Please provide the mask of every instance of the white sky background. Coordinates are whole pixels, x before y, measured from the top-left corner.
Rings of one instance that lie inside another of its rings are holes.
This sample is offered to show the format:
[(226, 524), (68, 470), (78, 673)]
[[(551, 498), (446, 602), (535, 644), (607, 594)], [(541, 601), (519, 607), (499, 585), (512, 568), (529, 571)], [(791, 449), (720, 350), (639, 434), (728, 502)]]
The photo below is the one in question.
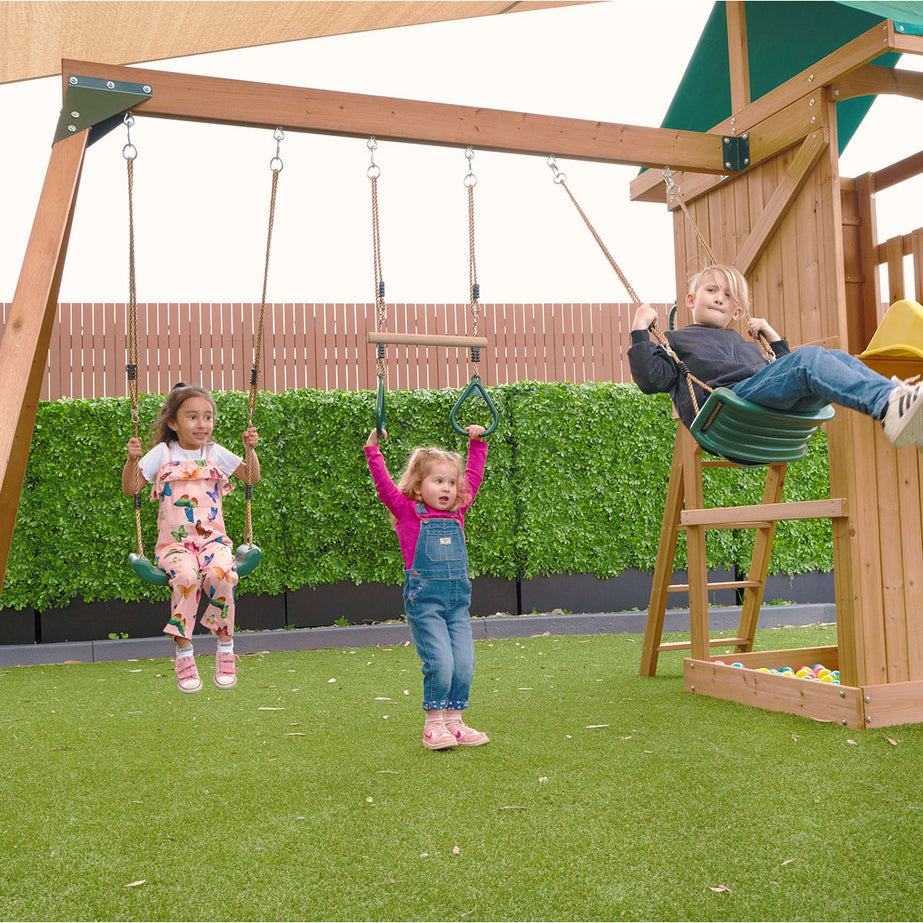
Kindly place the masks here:
[[(394, 29), (154, 62), (155, 69), (650, 126), (659, 126), (712, 8), (711, 1), (611, 0), (607, 3)], [(274, 140), (270, 131), (138, 118), (131, 136), (140, 153), (134, 167), (138, 301), (260, 301)], [(628, 301), (628, 296), (542, 158), (476, 151), (477, 260), (482, 302)], [(367, 142), (288, 132), (284, 141), (268, 293), (268, 301), (343, 302), (374, 301)], [(466, 302), (468, 297), (467, 163), (463, 150), (380, 141), (378, 151), (383, 273), (389, 302)], [(88, 149), (59, 301), (124, 301), (128, 300), (125, 129), (120, 127)], [(61, 101), (58, 77), (0, 86), (3, 139), (0, 145), (0, 301), (12, 300), (42, 184)], [(629, 202), (629, 183), (638, 169), (558, 159), (571, 187), (640, 297), (652, 301), (672, 301), (672, 219), (661, 205)], [(881, 96), (840, 160), (846, 177), (876, 169), (923, 149), (923, 102)], [(922, 184), (914, 181), (878, 196), (880, 240), (919, 227)], [(921, 59), (904, 56), (899, 67), (923, 69)]]

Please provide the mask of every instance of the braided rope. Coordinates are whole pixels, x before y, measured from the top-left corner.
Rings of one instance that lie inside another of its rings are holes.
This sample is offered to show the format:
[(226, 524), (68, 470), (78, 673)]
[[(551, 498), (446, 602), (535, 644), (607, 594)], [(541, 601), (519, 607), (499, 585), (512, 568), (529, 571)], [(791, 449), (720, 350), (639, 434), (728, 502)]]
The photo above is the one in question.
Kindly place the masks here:
[[(472, 320), (472, 335), (476, 337), (478, 333), (481, 310), (480, 299), (480, 288), (477, 276), (475, 220), (475, 205), (474, 188), (477, 183), (477, 178), (473, 171), (473, 165), (474, 151), (468, 146), (465, 155), (468, 160), (468, 171), (464, 180), (467, 191), (468, 215), (469, 259), (469, 295), (470, 301), (469, 308)], [(472, 346), (470, 350), (470, 362), (473, 366), (475, 375), (479, 377), (480, 347)]]
[[(282, 162), (278, 152), (283, 130), (277, 129), (275, 134), (277, 142), (277, 153), (270, 163), (272, 176), (262, 289), (253, 364), (251, 371), (248, 400), (247, 430), (252, 427), (258, 396), (259, 373), (262, 363), (266, 305), (273, 229), (279, 176), (282, 169)], [(247, 445), (246, 460), (246, 473), (247, 477), (245, 519), (245, 536), (247, 545), (253, 545), (252, 506), (252, 470), (253, 448)]]
[[(128, 156), (129, 147), (137, 153), (130, 141), (123, 148), (127, 171), (129, 286), (127, 363), (126, 367), (133, 428), (133, 437), (138, 437), (140, 430), (138, 367), (139, 358), (135, 247), (133, 198), (134, 172), (134, 156)], [(141, 497), (140, 493), (142, 478), (140, 467), (136, 464), (134, 502), (136, 541), (136, 549), (139, 557), (144, 557), (141, 516)], [(131, 115), (126, 115), (126, 125), (130, 127)]]
[[(700, 230), (694, 218), (680, 193), (682, 188), (674, 183), (670, 169), (666, 166), (662, 171), (667, 184), (667, 195), (678, 202), (686, 220), (694, 232), (707, 257), (709, 264), (713, 266), (720, 262), (711, 249)], [(767, 338), (763, 333), (759, 333), (756, 338), (761, 351), (766, 361), (770, 363), (775, 361), (776, 357)], [(745, 311), (741, 317), (744, 322), (748, 321), (751, 317), (750, 311)]]

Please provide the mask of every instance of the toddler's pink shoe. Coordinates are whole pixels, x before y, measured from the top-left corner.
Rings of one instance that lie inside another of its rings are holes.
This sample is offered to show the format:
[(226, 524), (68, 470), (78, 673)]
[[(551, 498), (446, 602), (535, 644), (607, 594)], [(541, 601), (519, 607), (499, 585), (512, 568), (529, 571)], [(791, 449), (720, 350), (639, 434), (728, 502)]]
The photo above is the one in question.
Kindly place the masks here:
[(181, 657), (176, 657), (174, 664), (177, 684), (179, 689), (182, 693), (195, 693), (201, 690), (203, 685), (198, 673), (195, 662), (194, 655), (189, 655)]
[(426, 723), (424, 729), (423, 746), (431, 750), (439, 750), (452, 748), (458, 746), (458, 741), (454, 735), (449, 731), (445, 723), (440, 721), (436, 722)]
[(459, 745), (468, 746), (479, 746), (489, 742), (489, 737), (485, 734), (469, 727), (461, 720), (455, 720), (446, 723), (447, 730), (453, 735)]
[(219, 650), (216, 654), (214, 680), (215, 687), (226, 689), (232, 688), (236, 685), (237, 679), (237, 663), (239, 656), (233, 653), (226, 653)]

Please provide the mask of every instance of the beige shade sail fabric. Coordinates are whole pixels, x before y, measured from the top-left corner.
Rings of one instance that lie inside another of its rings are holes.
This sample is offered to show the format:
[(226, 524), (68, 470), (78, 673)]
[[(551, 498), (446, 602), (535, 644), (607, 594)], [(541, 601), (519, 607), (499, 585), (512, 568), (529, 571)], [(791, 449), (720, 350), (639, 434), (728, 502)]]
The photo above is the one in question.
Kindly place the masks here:
[(541, 0), (485, 2), (474, 0), (469, 2), (398, 0), (319, 0), (315, 2), (274, 2), (270, 0), (203, 2), (196, 0), (131, 0), (127, 2), (35, 0), (0, 2), (0, 84), (46, 77), (60, 73), (62, 58), (117, 64), (135, 64), (191, 55), (328, 36), (574, 5), (586, 0)]

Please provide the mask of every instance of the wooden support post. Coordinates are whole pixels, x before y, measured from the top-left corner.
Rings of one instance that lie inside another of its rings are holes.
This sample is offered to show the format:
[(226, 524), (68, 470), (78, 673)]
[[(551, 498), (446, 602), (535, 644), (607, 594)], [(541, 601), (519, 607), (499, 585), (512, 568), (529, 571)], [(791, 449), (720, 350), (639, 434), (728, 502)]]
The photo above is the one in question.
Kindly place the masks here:
[(726, 5), (726, 12), (732, 113), (737, 113), (751, 103), (745, 5), (741, 0), (729, 0)]
[(61, 278), (88, 134), (83, 131), (54, 145), (33, 226), (0, 348), (0, 590), (3, 584), (19, 504), (42, 381), (45, 370)]

